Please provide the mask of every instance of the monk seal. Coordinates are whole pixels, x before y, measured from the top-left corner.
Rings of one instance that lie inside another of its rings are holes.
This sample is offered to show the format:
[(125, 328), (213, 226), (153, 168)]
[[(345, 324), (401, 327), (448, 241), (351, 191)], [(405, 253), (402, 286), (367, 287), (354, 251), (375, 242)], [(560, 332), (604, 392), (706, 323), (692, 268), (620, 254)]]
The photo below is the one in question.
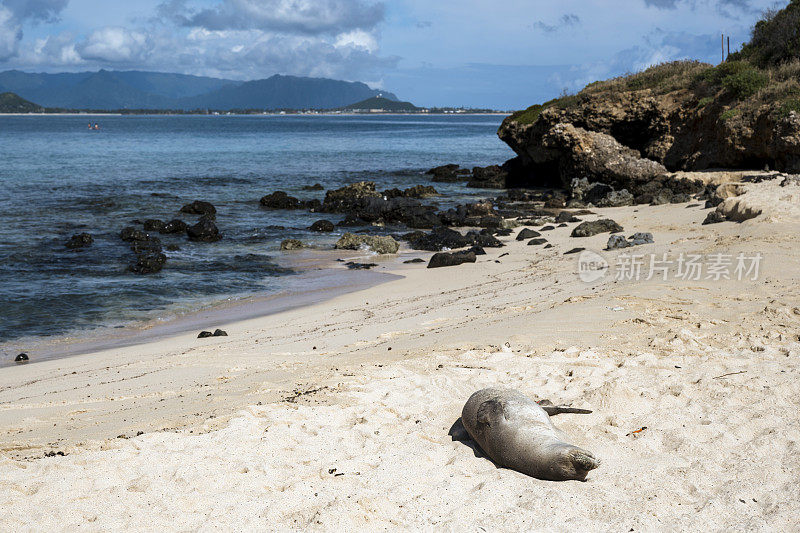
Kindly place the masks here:
[(567, 480), (585, 480), (587, 473), (599, 466), (600, 462), (589, 452), (563, 441), (561, 433), (550, 422), (548, 411), (552, 414), (568, 412), (590, 412), (584, 410), (560, 407), (548, 403), (543, 407), (516, 390), (496, 388), (488, 388), (476, 392), (468, 399), (462, 411), (461, 421), (468, 434), (495, 463), (539, 479), (556, 481)]

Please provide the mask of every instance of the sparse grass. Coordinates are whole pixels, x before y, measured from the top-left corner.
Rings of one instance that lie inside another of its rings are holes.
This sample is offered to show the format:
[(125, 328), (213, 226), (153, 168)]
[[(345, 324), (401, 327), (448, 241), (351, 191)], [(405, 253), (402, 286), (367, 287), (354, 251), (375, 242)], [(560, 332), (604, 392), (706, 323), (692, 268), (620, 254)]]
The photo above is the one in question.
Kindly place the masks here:
[(705, 97), (700, 99), (696, 108), (701, 109), (705, 107), (714, 101), (714, 97)]
[(784, 117), (789, 116), (790, 112), (800, 113), (800, 99), (788, 99), (782, 103), (779, 112), (780, 116)]
[[(525, 123), (534, 123), (547, 108), (569, 109), (583, 102), (610, 97), (617, 94), (645, 91), (655, 96), (681, 91), (689, 91), (696, 104), (695, 111), (708, 108), (713, 112), (725, 108), (719, 119), (730, 120), (737, 116), (753, 116), (766, 110), (786, 116), (791, 111), (800, 112), (800, 0), (791, 0), (785, 9), (766, 11), (763, 20), (754, 27), (751, 41), (739, 52), (730, 55), (727, 61), (715, 66), (695, 61), (683, 60), (659, 64), (639, 72), (589, 84), (576, 95), (566, 95), (512, 115), (512, 119)], [(681, 100), (686, 97), (677, 93), (675, 99)]]
[(741, 111), (738, 109), (732, 108), (734, 109), (729, 109), (725, 111), (720, 115), (720, 119), (723, 121), (728, 121), (741, 114)]
[(579, 103), (580, 99), (579, 95), (566, 95), (549, 101), (542, 104), (537, 104), (530, 107), (525, 110), (516, 112), (509, 117), (509, 119), (521, 124), (531, 124), (537, 120), (542, 111), (549, 108), (568, 109), (575, 106)]

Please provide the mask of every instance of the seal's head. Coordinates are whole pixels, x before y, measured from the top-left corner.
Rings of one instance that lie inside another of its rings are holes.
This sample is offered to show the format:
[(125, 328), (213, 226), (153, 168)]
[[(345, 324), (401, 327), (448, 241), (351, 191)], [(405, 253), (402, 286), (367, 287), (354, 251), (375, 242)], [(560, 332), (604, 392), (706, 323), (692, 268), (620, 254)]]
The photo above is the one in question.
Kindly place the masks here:
[(557, 452), (557, 457), (552, 460), (546, 472), (543, 472), (541, 477), (550, 480), (574, 480), (585, 481), (588, 472), (600, 466), (600, 461), (593, 456), (590, 452), (574, 446), (568, 445), (560, 446)]

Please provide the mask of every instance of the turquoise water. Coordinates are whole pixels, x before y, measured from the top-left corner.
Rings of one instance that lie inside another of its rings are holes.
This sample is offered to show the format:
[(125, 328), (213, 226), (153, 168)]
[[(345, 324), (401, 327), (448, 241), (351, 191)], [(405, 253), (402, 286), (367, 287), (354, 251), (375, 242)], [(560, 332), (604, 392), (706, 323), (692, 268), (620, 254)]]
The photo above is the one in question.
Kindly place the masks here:
[[(366, 179), (376, 181), (380, 189), (429, 183), (423, 170), (452, 161), (468, 167), (500, 163), (514, 155), (495, 135), (501, 116), (373, 116), (357, 117), (305, 116), (190, 116), (82, 117), (2, 116), (0, 126), (0, 343), (16, 339), (57, 335), (103, 326), (113, 326), (150, 318), (169, 309), (185, 312), (215, 299), (276, 292), (291, 287), (295, 272), (279, 249), (280, 240), (292, 237), (323, 246), (333, 243), (341, 231), (322, 236), (305, 230), (313, 221), (323, 217), (338, 223), (340, 217), (296, 211), (272, 211), (259, 208), (259, 197), (279, 189), (304, 199), (323, 198), (325, 192), (303, 192), (301, 186), (320, 183), (327, 189)], [(178, 213), (181, 206), (194, 200), (206, 200), (217, 206), (217, 223), (225, 238), (216, 243), (190, 243), (184, 235), (158, 235), (164, 245), (177, 244), (181, 250), (166, 252), (168, 261), (162, 273), (140, 277), (126, 272), (133, 255), (118, 233), (135, 220), (180, 218), (192, 224), (196, 217)], [(481, 193), (456, 184), (434, 184), (446, 196), (438, 201), (442, 208)], [(69, 236), (79, 232), (92, 233), (95, 243), (81, 251), (64, 248)], [(88, 122), (100, 122), (101, 131), (88, 131)]]

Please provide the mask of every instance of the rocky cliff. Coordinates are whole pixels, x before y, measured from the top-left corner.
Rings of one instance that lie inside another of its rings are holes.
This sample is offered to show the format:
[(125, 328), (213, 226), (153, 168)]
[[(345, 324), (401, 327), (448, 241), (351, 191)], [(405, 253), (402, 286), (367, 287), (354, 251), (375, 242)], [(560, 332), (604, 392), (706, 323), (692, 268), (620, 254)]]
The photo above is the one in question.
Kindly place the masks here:
[(674, 171), (719, 168), (758, 169), (765, 167), (793, 173), (800, 172), (800, 58), (795, 50), (783, 51), (779, 59), (772, 63), (754, 59), (764, 56), (757, 32), (791, 31), (800, 38), (800, 1), (795, 0), (784, 10), (769, 13), (755, 28), (753, 42), (718, 66), (691, 61), (680, 61), (658, 65), (637, 74), (591, 84), (576, 95), (570, 95), (512, 114), (501, 125), (498, 134), (519, 156), (504, 166), (510, 177), (508, 181), (519, 184), (570, 187), (574, 179), (601, 182), (617, 189), (625, 188), (638, 197), (653, 189), (653, 181), (669, 182)]

